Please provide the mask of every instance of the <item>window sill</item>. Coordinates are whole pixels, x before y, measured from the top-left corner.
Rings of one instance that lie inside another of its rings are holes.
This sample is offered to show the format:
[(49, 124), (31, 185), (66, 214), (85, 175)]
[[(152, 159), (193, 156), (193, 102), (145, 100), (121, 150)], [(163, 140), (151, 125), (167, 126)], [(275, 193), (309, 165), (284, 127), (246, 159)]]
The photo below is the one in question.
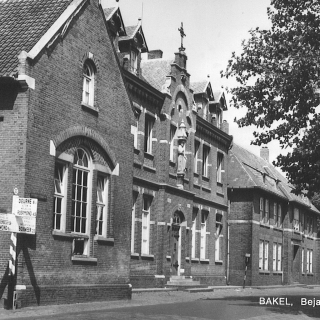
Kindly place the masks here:
[(171, 260), (171, 256), (166, 256), (167, 261), (168, 260)]
[(144, 154), (145, 158), (152, 160), (154, 160), (154, 155), (145, 151)]
[(282, 275), (283, 273), (283, 271), (273, 271), (273, 275)]
[(211, 188), (209, 188), (202, 186), (202, 190), (207, 192), (211, 193)]
[(131, 253), (131, 259), (139, 259), (139, 255), (140, 257), (139, 253)]
[(94, 240), (95, 240), (99, 242), (114, 243), (114, 238), (108, 238), (101, 236), (96, 235), (94, 236)]
[(140, 154), (140, 150), (135, 147), (134, 148), (134, 154), (140, 155), (138, 154)]
[(177, 175), (169, 172), (169, 177), (174, 178), (172, 179), (177, 179)]
[(97, 263), (97, 258), (90, 257), (84, 256), (72, 256), (71, 259), (72, 261), (77, 262), (96, 263)]
[(99, 108), (92, 106), (83, 102), (81, 102), (81, 105), (84, 110), (92, 112), (98, 114), (99, 112)]
[(224, 264), (223, 263), (223, 261), (221, 260), (217, 260), (216, 259), (215, 264), (220, 265)]
[(156, 168), (150, 167), (146, 165), (143, 165), (143, 167), (146, 171), (150, 171), (155, 173), (156, 172)]
[(72, 238), (72, 239), (75, 238), (82, 238), (89, 239), (89, 236), (85, 234), (71, 233), (67, 233), (63, 231), (55, 230), (53, 230), (52, 233), (53, 236), (59, 237)]
[(270, 271), (268, 270), (259, 270), (259, 274), (270, 274)]
[(195, 183), (194, 182), (194, 187), (198, 189), (200, 189), (200, 185)]
[(152, 260), (154, 260), (154, 255), (146, 254), (141, 254), (141, 259)]
[(175, 167), (176, 165), (176, 164), (173, 160), (169, 160), (169, 164), (171, 167)]
[(264, 227), (265, 228), (270, 229), (270, 225), (266, 223), (262, 222), (260, 222), (260, 227)]
[(210, 178), (206, 176), (203, 176), (202, 174), (202, 180), (208, 182), (210, 181)]
[(195, 172), (194, 173), (194, 177), (199, 177), (199, 173)]
[(217, 186), (219, 187), (223, 187), (223, 183), (218, 181), (217, 182)]
[(208, 259), (200, 259), (200, 263), (205, 264), (209, 264), (210, 262), (210, 260)]
[(198, 258), (191, 258), (191, 262), (196, 263), (198, 263), (200, 259)]
[(312, 273), (306, 273), (307, 276), (314, 276), (314, 274)]

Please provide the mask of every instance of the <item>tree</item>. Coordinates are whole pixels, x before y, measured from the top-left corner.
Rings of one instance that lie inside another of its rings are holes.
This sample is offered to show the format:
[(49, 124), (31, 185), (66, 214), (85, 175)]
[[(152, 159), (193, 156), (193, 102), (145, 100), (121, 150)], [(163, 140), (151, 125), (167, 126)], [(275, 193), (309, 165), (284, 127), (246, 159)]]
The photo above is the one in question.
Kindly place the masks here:
[(255, 29), (250, 31), (250, 39), (242, 42), (242, 52), (239, 56), (233, 53), (225, 72), (220, 73), (225, 77), (235, 77), (239, 86), (230, 90), (232, 97), (232, 104), (236, 107), (247, 107), (247, 114), (236, 122), (240, 127), (254, 125), (258, 128), (254, 133), (254, 139), (252, 143), (256, 145), (266, 144), (274, 139), (278, 140), (282, 148), (292, 147), (293, 151), (285, 155), (279, 155), (275, 164), (287, 173), (288, 180), (296, 186), (295, 194), (306, 190), (309, 196), (320, 189), (320, 115), (316, 113), (316, 108), (319, 104), (319, 97), (317, 91), (320, 87), (320, 2), (316, 0), (309, 1), (301, 0), (271, 0), (271, 7), (267, 11), (268, 17), (271, 21), (271, 28), (267, 30)]

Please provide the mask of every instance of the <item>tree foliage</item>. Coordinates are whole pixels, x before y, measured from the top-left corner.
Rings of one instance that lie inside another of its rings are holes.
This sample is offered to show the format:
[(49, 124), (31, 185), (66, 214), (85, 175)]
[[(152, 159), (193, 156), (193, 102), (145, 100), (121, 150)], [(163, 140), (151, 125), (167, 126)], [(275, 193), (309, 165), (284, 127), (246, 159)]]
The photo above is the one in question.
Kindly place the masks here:
[(290, 182), (296, 186), (296, 193), (307, 190), (309, 195), (316, 191), (320, 191), (320, 116), (315, 110), (319, 103), (319, 96), (316, 91), (320, 86), (320, 4), (318, 0), (309, 1), (301, 0), (271, 0), (271, 7), (267, 11), (268, 17), (271, 21), (271, 27), (268, 31), (257, 28), (250, 31), (250, 38), (242, 43), (242, 52), (239, 56), (233, 53), (225, 72), (221, 72), (224, 77), (235, 77), (239, 86), (230, 90), (232, 97), (232, 104), (236, 107), (247, 107), (247, 114), (236, 122), (240, 127), (252, 125), (258, 127), (254, 134), (254, 139), (252, 143), (257, 145), (266, 144), (275, 139), (279, 140), (281, 148), (292, 147), (294, 151), (284, 155), (279, 155), (275, 164), (285, 171)]

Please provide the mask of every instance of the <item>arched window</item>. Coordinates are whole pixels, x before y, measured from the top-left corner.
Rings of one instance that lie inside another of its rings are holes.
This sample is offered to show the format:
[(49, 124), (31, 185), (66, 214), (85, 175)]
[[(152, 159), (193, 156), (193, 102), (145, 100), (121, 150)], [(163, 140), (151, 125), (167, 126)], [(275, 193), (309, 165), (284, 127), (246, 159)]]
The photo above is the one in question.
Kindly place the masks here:
[(94, 106), (94, 76), (95, 74), (94, 69), (92, 65), (89, 61), (86, 61), (83, 67), (83, 92), (82, 103), (90, 106)]

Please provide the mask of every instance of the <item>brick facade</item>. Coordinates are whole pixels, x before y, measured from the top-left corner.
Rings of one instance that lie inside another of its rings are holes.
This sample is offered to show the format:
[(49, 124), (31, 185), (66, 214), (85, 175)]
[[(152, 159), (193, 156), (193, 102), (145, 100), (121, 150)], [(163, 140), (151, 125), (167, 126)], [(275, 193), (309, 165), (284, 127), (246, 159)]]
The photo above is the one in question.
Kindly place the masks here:
[[(26, 59), (25, 73), (35, 81), (35, 88), (22, 89), (17, 81), (1, 77), (1, 101), (0, 116), (4, 119), (0, 123), (0, 148), (2, 152), (0, 172), (4, 182), (0, 184), (0, 194), (1, 212), (11, 212), (13, 188), (18, 188), (20, 197), (38, 198), (36, 235), (18, 234), (17, 269), (13, 285), (20, 289), (17, 302), (19, 306), (80, 302), (91, 300), (131, 298), (131, 289), (129, 278), (130, 246), (131, 208), (132, 186), (128, 181), (132, 181), (133, 143), (130, 127), (134, 122), (134, 115), (119, 66), (119, 62), (107, 30), (105, 18), (97, 0), (83, 3), (79, 11), (70, 19), (70, 23), (63, 34), (44, 48), (34, 60)], [(66, 169), (65, 212), (61, 219), (66, 226), (53, 225), (55, 167), (58, 160)], [(89, 181), (83, 181), (84, 188), (82, 192), (82, 209), (74, 199), (75, 155), (78, 149), (86, 150), (90, 164), (88, 173)], [(99, 175), (108, 180), (107, 213), (103, 226), (107, 229), (101, 237), (96, 232), (97, 179)], [(94, 106), (83, 104), (84, 64), (89, 61), (94, 68)], [(12, 300), (5, 290), (8, 281), (9, 233), (1, 233), (2, 251), (2, 298)], [(79, 239), (80, 246), (84, 245), (83, 254), (75, 255), (75, 239)], [(78, 210), (82, 212), (83, 227), (77, 227), (80, 220)], [(78, 205), (74, 214), (77, 218), (72, 218), (74, 202)]]

